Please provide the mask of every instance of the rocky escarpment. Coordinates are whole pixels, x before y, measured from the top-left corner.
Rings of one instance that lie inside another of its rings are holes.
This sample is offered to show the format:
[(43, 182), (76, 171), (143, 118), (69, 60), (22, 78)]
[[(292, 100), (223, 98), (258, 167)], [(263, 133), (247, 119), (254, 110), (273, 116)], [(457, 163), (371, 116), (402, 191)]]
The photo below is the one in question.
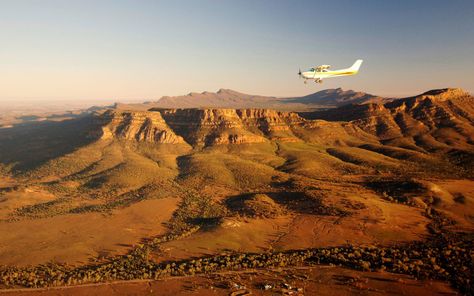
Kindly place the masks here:
[(122, 139), (134, 140), (142, 142), (147, 142), (167, 144), (174, 144), (185, 143), (184, 139), (180, 136), (176, 135), (167, 125), (160, 113), (154, 112), (123, 112), (110, 110), (104, 113), (99, 120), (102, 125), (102, 138), (116, 137)]
[(316, 118), (333, 121), (347, 121), (356, 125), (365, 131), (377, 136), (381, 140), (387, 143), (396, 143), (404, 146), (419, 147), (427, 151), (440, 150), (448, 150), (453, 147), (470, 150), (474, 149), (474, 98), (461, 89), (440, 89), (430, 91), (417, 96), (395, 100), (384, 104), (376, 103), (361, 105), (350, 105), (330, 110), (316, 112), (305, 114), (307, 118), (315, 119)]
[(166, 144), (188, 143), (194, 146), (208, 146), (226, 144), (262, 143), (271, 141), (290, 142), (297, 142), (301, 141), (331, 145), (337, 143), (368, 141), (373, 142), (375, 138), (364, 132), (358, 127), (350, 123), (341, 123), (318, 120), (307, 120), (295, 113), (263, 109), (165, 109), (155, 108), (148, 111), (125, 111), (109, 110), (98, 117), (98, 121), (101, 128), (100, 134), (103, 139), (112, 137), (142, 142), (148, 142)]
[(276, 139), (290, 141), (296, 141), (297, 137), (292, 133), (292, 127), (306, 121), (294, 113), (277, 111), (265, 109), (170, 109), (166, 110), (160, 109), (151, 109), (161, 113), (171, 128), (181, 135), (190, 143), (194, 145), (205, 145), (235, 143), (253, 143), (264, 142), (268, 139)]
[(148, 111), (124, 111), (110, 110), (99, 116), (97, 120), (101, 128), (102, 138), (114, 137), (142, 142), (165, 143), (187, 143), (197, 146), (206, 146), (222, 144), (262, 143), (270, 140), (291, 141), (299, 141), (299, 137), (292, 132), (308, 122), (295, 113), (261, 109), (152, 109)]

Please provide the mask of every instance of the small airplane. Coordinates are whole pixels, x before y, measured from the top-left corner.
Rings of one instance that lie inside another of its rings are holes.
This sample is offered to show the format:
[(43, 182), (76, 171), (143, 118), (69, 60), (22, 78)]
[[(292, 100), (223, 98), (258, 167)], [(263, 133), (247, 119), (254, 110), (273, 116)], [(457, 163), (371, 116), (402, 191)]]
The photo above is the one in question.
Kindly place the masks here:
[(323, 65), (314, 67), (305, 72), (301, 72), (301, 68), (297, 74), (304, 79), (304, 83), (306, 84), (308, 79), (314, 80), (317, 83), (322, 83), (323, 78), (328, 78), (344, 76), (348, 76), (357, 74), (361, 65), (363, 60), (359, 59), (349, 68), (344, 69), (331, 71), (328, 69), (332, 66), (328, 65)]

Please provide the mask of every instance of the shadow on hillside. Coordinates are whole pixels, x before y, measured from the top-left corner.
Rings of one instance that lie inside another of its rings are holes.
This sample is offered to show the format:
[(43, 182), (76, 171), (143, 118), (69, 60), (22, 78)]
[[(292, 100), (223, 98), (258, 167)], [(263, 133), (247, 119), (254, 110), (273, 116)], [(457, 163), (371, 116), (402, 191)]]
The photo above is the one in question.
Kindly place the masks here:
[(0, 129), (0, 163), (13, 166), (13, 171), (22, 171), (30, 169), (39, 165), (47, 161), (71, 152), (82, 146), (86, 145), (94, 141), (96, 137), (92, 137), (90, 132), (94, 125), (93, 115), (88, 115), (82, 117), (61, 121), (28, 122), (8, 128)]
[(192, 160), (192, 156), (190, 155), (181, 155), (183, 156), (178, 156), (176, 159), (178, 167), (179, 173), (177, 177), (175, 178), (178, 180), (184, 179), (190, 175), (191, 175), (191, 171), (190, 170), (192, 166), (191, 162)]

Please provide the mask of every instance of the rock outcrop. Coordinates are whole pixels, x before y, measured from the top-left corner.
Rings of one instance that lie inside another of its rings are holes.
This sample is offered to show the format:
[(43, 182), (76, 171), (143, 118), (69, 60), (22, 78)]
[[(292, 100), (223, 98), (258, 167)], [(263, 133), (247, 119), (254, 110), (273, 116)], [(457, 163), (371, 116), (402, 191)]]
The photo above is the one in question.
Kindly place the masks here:
[(308, 142), (326, 145), (357, 143), (362, 141), (371, 143), (377, 141), (375, 137), (365, 132), (359, 127), (352, 123), (329, 122), (321, 120), (307, 120), (295, 113), (265, 109), (167, 109), (153, 108), (148, 111), (125, 111), (109, 110), (98, 117), (99, 129), (99, 136), (104, 139), (113, 137), (141, 142), (168, 144), (186, 143), (191, 145), (204, 147), (216, 145), (262, 143), (271, 141), (288, 142)]
[(207, 146), (225, 144), (262, 143), (270, 140), (291, 141), (301, 141), (292, 131), (308, 122), (295, 113), (277, 111), (265, 109), (152, 109), (148, 111), (124, 111), (110, 110), (100, 115), (97, 120), (101, 130), (99, 134), (103, 139), (113, 137), (141, 142), (146, 142), (167, 144), (188, 143), (195, 146)]
[(103, 138), (106, 138), (114, 136), (121, 139), (135, 140), (141, 142), (146, 142), (166, 144), (174, 144), (185, 143), (184, 139), (173, 132), (168, 126), (162, 117), (160, 113), (154, 112), (130, 112), (108, 111), (101, 116)]
[(270, 139), (277, 139), (291, 141), (298, 141), (297, 137), (291, 132), (292, 127), (306, 121), (295, 113), (277, 111), (265, 109), (152, 109), (149, 111), (160, 112), (168, 124), (176, 133), (180, 135), (193, 145), (233, 144), (254, 143), (264, 142)]
[(313, 119), (322, 119), (332, 121), (347, 121), (387, 143), (397, 142), (399, 145), (415, 147), (416, 146), (428, 151), (450, 149), (454, 147), (471, 150), (474, 143), (474, 98), (461, 89), (441, 89), (432, 90), (417, 96), (395, 100), (384, 104), (380, 103), (373, 103), (361, 105), (349, 105), (334, 109), (305, 114), (306, 118)]

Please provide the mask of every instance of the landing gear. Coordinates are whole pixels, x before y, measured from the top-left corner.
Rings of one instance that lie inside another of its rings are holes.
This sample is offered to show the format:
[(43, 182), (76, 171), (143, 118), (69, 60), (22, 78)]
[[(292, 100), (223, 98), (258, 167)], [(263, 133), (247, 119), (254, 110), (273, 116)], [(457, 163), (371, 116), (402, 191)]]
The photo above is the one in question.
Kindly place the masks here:
[(304, 84), (307, 84), (307, 80), (304, 80)]

